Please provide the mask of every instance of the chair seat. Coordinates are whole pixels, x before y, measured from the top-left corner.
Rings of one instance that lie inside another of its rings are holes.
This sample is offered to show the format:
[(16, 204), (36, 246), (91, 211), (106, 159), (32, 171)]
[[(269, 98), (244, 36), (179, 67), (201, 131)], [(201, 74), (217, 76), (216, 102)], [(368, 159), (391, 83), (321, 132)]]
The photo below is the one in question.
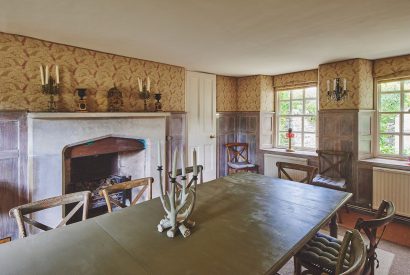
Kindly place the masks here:
[[(312, 265), (320, 269), (324, 272), (331, 274), (335, 273), (336, 266), (342, 242), (330, 236), (321, 233), (317, 233), (302, 249), (296, 256), (303, 263), (308, 265)], [(348, 248), (343, 264), (343, 270), (345, 271), (349, 268), (350, 248)]]
[(347, 189), (346, 180), (343, 178), (334, 178), (325, 176), (318, 174), (313, 178), (312, 183), (314, 185), (320, 186), (328, 188), (341, 190), (345, 190)]
[(256, 167), (256, 165), (246, 162), (239, 162), (231, 163), (233, 162), (228, 162), (228, 166), (235, 169), (239, 169), (252, 168)]

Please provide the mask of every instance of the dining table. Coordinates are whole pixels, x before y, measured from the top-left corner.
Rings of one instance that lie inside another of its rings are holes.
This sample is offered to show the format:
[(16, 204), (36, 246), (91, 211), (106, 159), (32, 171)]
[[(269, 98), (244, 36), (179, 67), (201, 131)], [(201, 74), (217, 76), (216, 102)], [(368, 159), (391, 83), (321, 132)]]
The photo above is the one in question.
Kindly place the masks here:
[(238, 173), (200, 184), (197, 188), (197, 200), (191, 219), (196, 223), (192, 230), (191, 235), (185, 238), (181, 234), (170, 239), (165, 232), (158, 232), (157, 225), (165, 214), (159, 197), (136, 205), (59, 228), (0, 245), (0, 274), (177, 274), (274, 274), (284, 266), (318, 231), (329, 223), (332, 225), (332, 234), (337, 234), (336, 213), (352, 197), (351, 193), (250, 173)]

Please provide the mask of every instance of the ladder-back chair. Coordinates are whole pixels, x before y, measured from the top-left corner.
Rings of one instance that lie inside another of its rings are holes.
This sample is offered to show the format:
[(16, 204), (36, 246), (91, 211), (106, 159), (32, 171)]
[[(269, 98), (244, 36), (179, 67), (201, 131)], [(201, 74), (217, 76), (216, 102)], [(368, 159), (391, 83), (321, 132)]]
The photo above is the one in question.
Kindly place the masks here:
[[(387, 225), (393, 220), (395, 213), (395, 207), (393, 202), (383, 200), (380, 205), (376, 214), (375, 219), (368, 220), (364, 220), (360, 218), (356, 221), (355, 229), (359, 230), (364, 232), (369, 240), (369, 244), (367, 252), (367, 259), (364, 274), (369, 274), (374, 275), (375, 269), (379, 267), (379, 262), (377, 258), (376, 249), (385, 231)], [(384, 227), (378, 239), (377, 238), (377, 230), (382, 227)], [(375, 267), (375, 262), (378, 264)]]
[(228, 143), (225, 144), (227, 155), (227, 167), (228, 175), (232, 173), (242, 172), (243, 171), (248, 172), (253, 172), (258, 173), (258, 167), (256, 164), (250, 163), (249, 158), (248, 143)]
[(82, 191), (84, 192), (79, 192), (67, 194), (60, 196), (45, 199), (33, 202), (23, 205), (12, 208), (9, 212), (10, 216), (15, 218), (17, 222), (19, 233), (19, 237), (22, 238), (27, 237), (27, 231), (24, 222), (44, 231), (49, 231), (53, 228), (35, 220), (31, 218), (24, 216), (26, 215), (43, 210), (55, 207), (69, 204), (78, 202), (75, 206), (61, 221), (55, 228), (63, 227), (74, 215), (81, 207), (83, 207), (82, 216), (82, 220), (87, 220), (89, 202), (91, 193), (90, 191)]
[[(317, 168), (313, 166), (297, 164), (293, 163), (281, 162), (277, 162), (276, 165), (278, 169), (278, 177), (282, 179), (285, 179), (298, 182), (310, 184), (316, 174), (318, 169)], [(301, 179), (295, 179), (290, 175), (289, 174), (290, 170), (294, 170), (303, 172), (307, 173), (305, 177)]]
[(107, 206), (108, 212), (111, 213), (112, 211), (112, 203), (118, 207), (123, 208), (128, 207), (124, 203), (112, 198), (109, 194), (116, 192), (129, 190), (138, 187), (143, 187), (139, 191), (135, 198), (129, 203), (134, 206), (148, 189), (148, 197), (151, 201), (152, 197), (152, 184), (154, 180), (151, 176), (146, 178), (138, 179), (124, 182), (109, 186), (106, 187), (100, 190), (99, 193), (102, 196), (104, 196)]

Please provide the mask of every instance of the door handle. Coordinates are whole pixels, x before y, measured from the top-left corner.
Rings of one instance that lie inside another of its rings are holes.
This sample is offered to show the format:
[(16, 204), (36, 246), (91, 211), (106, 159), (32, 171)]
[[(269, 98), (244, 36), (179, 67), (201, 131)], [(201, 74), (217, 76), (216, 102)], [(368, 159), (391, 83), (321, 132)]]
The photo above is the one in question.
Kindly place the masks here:
[(210, 136), (211, 140), (212, 138), (216, 138), (216, 136), (211, 134)]

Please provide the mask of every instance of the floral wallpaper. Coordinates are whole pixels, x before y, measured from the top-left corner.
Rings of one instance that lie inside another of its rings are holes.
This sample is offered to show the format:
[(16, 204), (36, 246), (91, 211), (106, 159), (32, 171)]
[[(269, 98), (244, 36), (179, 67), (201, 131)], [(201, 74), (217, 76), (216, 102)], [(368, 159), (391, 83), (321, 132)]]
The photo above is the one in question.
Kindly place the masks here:
[(260, 91), (261, 95), (260, 100), (261, 100), (260, 107), (260, 111), (264, 111), (269, 112), (274, 111), (274, 96), (273, 81), (273, 77), (271, 76), (262, 75), (260, 76), (261, 80), (261, 84)]
[(238, 111), (260, 111), (261, 85), (261, 76), (248, 76), (246, 77), (240, 77), (238, 80)]
[[(323, 64), (319, 66), (319, 90), (320, 96), (319, 101), (320, 109), (373, 109), (373, 89), (372, 66), (372, 61), (363, 59), (352, 59), (333, 63)], [(347, 99), (343, 102), (339, 102), (329, 101), (327, 95), (327, 80), (331, 80), (331, 87), (333, 87), (333, 79), (338, 77), (341, 78), (346, 78), (347, 82), (347, 89), (349, 92)]]
[(375, 60), (373, 66), (373, 73), (374, 77), (379, 78), (389, 78), (406, 77), (410, 76), (410, 55), (403, 55), (405, 56), (400, 56)]
[(224, 112), (237, 111), (238, 105), (238, 78), (234, 77), (216, 75), (216, 104), (217, 112)]
[[(124, 104), (122, 111), (143, 111), (143, 101), (137, 96), (137, 77), (145, 78), (149, 76), (152, 81), (151, 87), (154, 92), (160, 91), (162, 95), (163, 111), (184, 111), (184, 94), (185, 68), (110, 54), (59, 44), (12, 34), (0, 33), (0, 110), (15, 110), (46, 111), (48, 97), (41, 92), (39, 69), (40, 64), (45, 65), (51, 65), (58, 64), (60, 69), (60, 91), (57, 108), (62, 111), (75, 111), (77, 107), (77, 97), (74, 90), (79, 87), (87, 88), (88, 111), (107, 111), (107, 91), (115, 85), (122, 92)], [(152, 109), (155, 100), (151, 99), (149, 105)]]
[(290, 88), (304, 85), (309, 84), (314, 84), (318, 82), (318, 72), (317, 68), (312, 70), (302, 71), (298, 72), (283, 74), (274, 76), (274, 84), (275, 88)]

